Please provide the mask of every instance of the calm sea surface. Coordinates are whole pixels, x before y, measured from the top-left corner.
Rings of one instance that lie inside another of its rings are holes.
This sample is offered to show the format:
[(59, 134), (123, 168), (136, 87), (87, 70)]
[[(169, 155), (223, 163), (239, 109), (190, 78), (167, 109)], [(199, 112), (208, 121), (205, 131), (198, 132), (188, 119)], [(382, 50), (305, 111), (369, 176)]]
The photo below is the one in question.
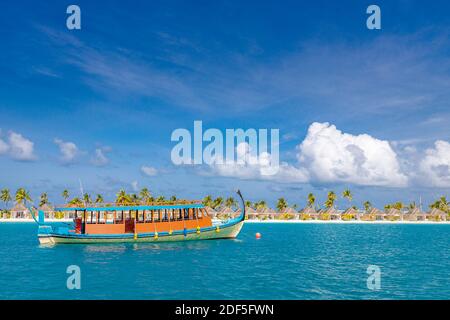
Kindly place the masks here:
[[(0, 299), (257, 299), (450, 299), (450, 225), (310, 224), (246, 224), (237, 240), (227, 240), (150, 244), (76, 245), (61, 245), (53, 247), (40, 247), (36, 237), (36, 225), (31, 223), (0, 223)], [(68, 290), (66, 286), (66, 268), (70, 265), (78, 265), (81, 269), (81, 290)], [(381, 269), (381, 288), (378, 292), (367, 289), (367, 265), (378, 265)], [(263, 238), (256, 240), (254, 234), (259, 231)]]

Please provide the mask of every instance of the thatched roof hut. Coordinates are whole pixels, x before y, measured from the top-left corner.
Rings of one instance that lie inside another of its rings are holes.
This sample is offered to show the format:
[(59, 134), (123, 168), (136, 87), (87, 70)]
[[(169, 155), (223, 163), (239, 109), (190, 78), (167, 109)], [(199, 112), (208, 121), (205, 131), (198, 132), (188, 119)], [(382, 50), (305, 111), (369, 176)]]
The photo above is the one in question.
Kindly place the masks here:
[(441, 210), (437, 208), (433, 208), (427, 215), (427, 219), (431, 221), (446, 221), (448, 218), (448, 214)]
[(303, 213), (308, 214), (316, 214), (317, 212), (314, 208), (310, 207), (306, 207), (300, 211)]
[(27, 218), (31, 217), (28, 208), (22, 203), (16, 203), (16, 204), (11, 210), (11, 218)]
[(254, 208), (250, 207), (246, 207), (245, 210), (246, 210), (246, 214), (249, 220), (250, 219), (256, 219), (258, 217), (258, 213)]
[(359, 211), (352, 207), (348, 208), (342, 213), (341, 217), (345, 220), (358, 220), (360, 219), (360, 215)]
[(339, 217), (340, 218), (339, 212), (333, 207), (331, 207), (329, 208), (323, 209), (319, 211), (319, 218), (322, 220), (331, 220), (333, 216), (333, 220), (338, 220), (335, 218)]
[(403, 215), (403, 219), (409, 221), (423, 221), (427, 219), (427, 214), (421, 211), (419, 208), (415, 207), (414, 208), (408, 211), (409, 212)]
[(217, 213), (217, 217), (222, 217), (220, 218), (227, 217), (233, 217), (235, 213), (235, 211), (231, 208), (227, 206), (222, 206)]
[(212, 218), (216, 218), (217, 214), (217, 211), (212, 208), (208, 206), (205, 206), (204, 208), (207, 214)]
[(318, 220), (319, 218), (319, 213), (314, 209), (316, 208), (310, 207), (309, 206), (299, 211), (302, 215), (302, 219), (307, 219)]
[(258, 216), (265, 217), (269, 217), (273, 219), (276, 213), (275, 213), (276, 211), (275, 210), (270, 208), (265, 207), (263, 208), (258, 210)]
[(46, 203), (46, 204), (43, 205), (39, 207), (39, 210), (45, 212), (53, 212), (54, 210), (54, 209), (51, 205)]
[(292, 214), (296, 214), (297, 212), (294, 208), (290, 207), (288, 207), (282, 212), (285, 213)]
[(371, 208), (367, 214), (365, 215), (368, 215), (371, 220), (373, 216), (373, 220), (378, 220), (380, 221), (385, 219), (386, 213), (376, 208)]
[(389, 208), (386, 212), (385, 218), (392, 221), (398, 220), (402, 220), (403, 216), (400, 210), (399, 210), (395, 208)]

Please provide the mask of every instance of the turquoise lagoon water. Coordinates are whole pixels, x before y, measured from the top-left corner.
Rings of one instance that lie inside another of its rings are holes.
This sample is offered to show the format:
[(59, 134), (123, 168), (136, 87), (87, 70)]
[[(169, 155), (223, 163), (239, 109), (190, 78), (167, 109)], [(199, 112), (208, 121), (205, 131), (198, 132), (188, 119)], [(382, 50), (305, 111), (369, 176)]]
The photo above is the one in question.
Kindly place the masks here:
[[(227, 240), (150, 244), (76, 245), (61, 245), (53, 247), (42, 247), (36, 242), (36, 225), (29, 223), (0, 223), (0, 299), (282, 299), (450, 299), (450, 225), (324, 224), (246, 224), (237, 240)], [(81, 290), (68, 290), (66, 286), (66, 268), (70, 265), (78, 265), (81, 269)], [(378, 265), (381, 269), (381, 288), (378, 292), (367, 289), (367, 265)], [(263, 235), (259, 241), (255, 239), (256, 231)]]

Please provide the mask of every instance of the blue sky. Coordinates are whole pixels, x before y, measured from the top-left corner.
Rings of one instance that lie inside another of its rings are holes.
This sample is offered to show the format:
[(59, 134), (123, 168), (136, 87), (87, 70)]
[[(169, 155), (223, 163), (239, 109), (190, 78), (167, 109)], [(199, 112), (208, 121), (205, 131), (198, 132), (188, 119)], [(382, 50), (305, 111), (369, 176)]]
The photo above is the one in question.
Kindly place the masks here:
[[(339, 192), (348, 187), (353, 190), (356, 205), (367, 199), (378, 205), (399, 200), (409, 203), (422, 197), (425, 203), (441, 195), (447, 195), (450, 187), (450, 15), (448, 1), (403, 1), (288, 1), (281, 3), (274, 1), (151, 1), (68, 2), (62, 1), (19, 1), (2, 5), (0, 12), (0, 31), (2, 42), (0, 53), (0, 185), (14, 190), (21, 185), (28, 188), (35, 199), (46, 190), (53, 202), (61, 202), (60, 191), (68, 187), (74, 195), (79, 195), (78, 178), (90, 194), (101, 193), (111, 199), (119, 188), (130, 191), (146, 186), (157, 195), (199, 198), (207, 194), (227, 196), (238, 186), (250, 200), (266, 199), (272, 205), (279, 196), (285, 196), (289, 203), (304, 206), (307, 193), (315, 192), (321, 204), (328, 190)], [(179, 128), (193, 128), (193, 120), (202, 120), (205, 128), (280, 128), (280, 154), (286, 168), (284, 174), (269, 180), (238, 170), (231, 173), (206, 167), (174, 166), (170, 160), (172, 130)], [(71, 4), (79, 4), (82, 14), (82, 30), (67, 30), (65, 9)], [(381, 7), (382, 30), (367, 30), (365, 8), (374, 3)], [(306, 174), (299, 178), (299, 169)]]

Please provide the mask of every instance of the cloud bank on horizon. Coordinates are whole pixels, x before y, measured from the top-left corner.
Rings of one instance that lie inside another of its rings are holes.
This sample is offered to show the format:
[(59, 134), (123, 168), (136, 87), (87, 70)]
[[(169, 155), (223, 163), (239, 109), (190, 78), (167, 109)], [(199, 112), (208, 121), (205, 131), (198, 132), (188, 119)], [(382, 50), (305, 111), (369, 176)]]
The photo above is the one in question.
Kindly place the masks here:
[(249, 161), (251, 155), (247, 145), (243, 143), (237, 147), (238, 157), (246, 160), (244, 164), (232, 163), (211, 165), (212, 172), (219, 175), (244, 179), (265, 179), (279, 182), (316, 183), (341, 183), (368, 186), (398, 187), (417, 186), (450, 187), (450, 144), (445, 141), (436, 141), (434, 148), (427, 149), (424, 156), (408, 168), (402, 168), (400, 157), (388, 141), (378, 139), (366, 134), (355, 135), (344, 133), (331, 124), (314, 122), (309, 127), (305, 139), (296, 146), (298, 163), (294, 165), (284, 162), (280, 165), (280, 169), (276, 175), (264, 175), (263, 171), (269, 160), (265, 160), (270, 155), (264, 155), (260, 161)]

